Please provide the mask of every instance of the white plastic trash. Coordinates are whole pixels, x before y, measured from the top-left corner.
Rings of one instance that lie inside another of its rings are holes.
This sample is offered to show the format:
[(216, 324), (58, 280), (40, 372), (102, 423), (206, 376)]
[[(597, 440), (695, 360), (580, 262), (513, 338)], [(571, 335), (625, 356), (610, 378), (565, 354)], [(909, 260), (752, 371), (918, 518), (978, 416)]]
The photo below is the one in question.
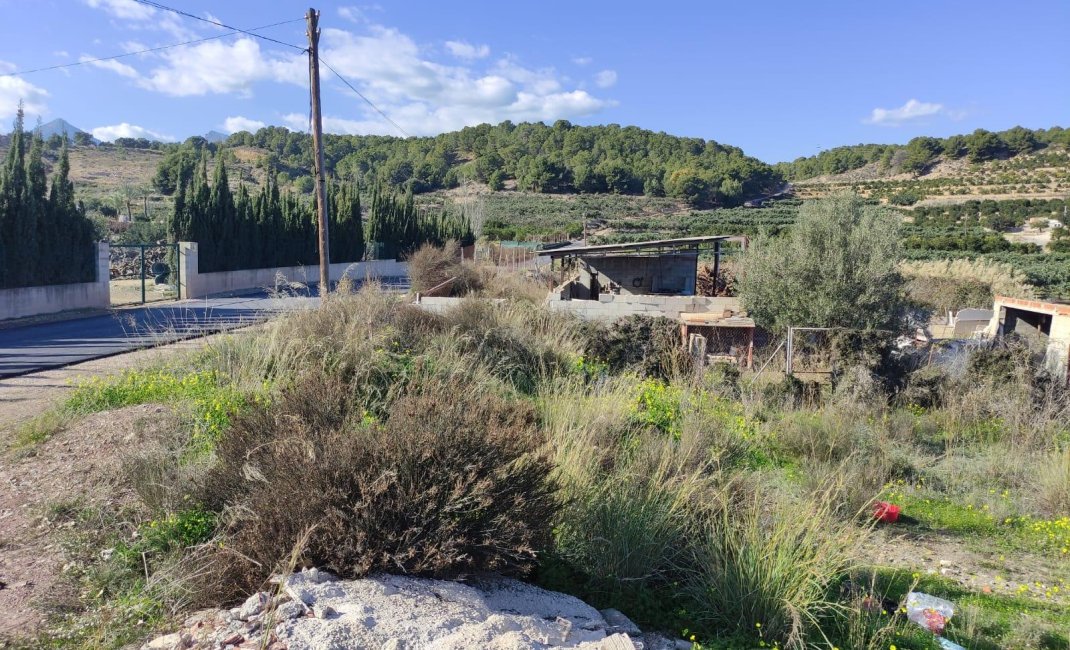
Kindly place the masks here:
[(905, 605), (908, 619), (936, 635), (941, 635), (954, 612), (954, 604), (943, 599), (919, 592), (910, 592), (907, 596)]

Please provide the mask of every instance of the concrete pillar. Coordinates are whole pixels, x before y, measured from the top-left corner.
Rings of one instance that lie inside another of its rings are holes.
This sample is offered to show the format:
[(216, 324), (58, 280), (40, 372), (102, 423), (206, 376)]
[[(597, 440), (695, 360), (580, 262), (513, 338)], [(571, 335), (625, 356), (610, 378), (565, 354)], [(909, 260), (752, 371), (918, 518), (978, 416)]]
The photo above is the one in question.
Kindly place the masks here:
[(111, 306), (110, 297), (110, 245), (106, 242), (97, 242), (97, 255), (94, 284), (92, 291), (95, 297), (94, 302), (101, 308), (108, 308)]
[(198, 244), (194, 242), (179, 242), (180, 275), (181, 285), (180, 298), (185, 299), (202, 297), (202, 288), (199, 279)]

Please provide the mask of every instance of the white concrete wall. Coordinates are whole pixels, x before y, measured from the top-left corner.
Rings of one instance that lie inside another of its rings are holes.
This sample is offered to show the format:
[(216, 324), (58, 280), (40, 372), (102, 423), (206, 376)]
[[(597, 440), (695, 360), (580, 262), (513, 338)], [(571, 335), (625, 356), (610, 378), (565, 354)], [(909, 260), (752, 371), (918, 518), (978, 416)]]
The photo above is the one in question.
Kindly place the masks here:
[[(319, 266), (297, 266), (242, 270), (202, 274), (198, 272), (198, 251), (196, 243), (182, 241), (179, 245), (180, 253), (181, 298), (198, 298), (218, 294), (260, 289), (277, 289), (289, 282), (316, 283), (319, 279)], [(378, 260), (366, 262), (330, 264), (329, 276), (333, 283), (345, 277), (358, 280), (408, 276), (408, 264), (394, 260)]]
[(722, 312), (727, 309), (736, 312), (741, 311), (739, 299), (734, 297), (667, 296), (647, 295), (601, 295), (598, 301), (586, 300), (561, 300), (558, 295), (552, 295), (545, 304), (552, 310), (573, 313), (588, 320), (613, 321), (623, 317), (639, 314), (655, 317), (662, 316), (678, 321), (682, 313)]
[(110, 254), (108, 243), (100, 242), (97, 246), (96, 280), (92, 282), (60, 285), (53, 285), (0, 290), (0, 320), (27, 317), (83, 309), (110, 309), (109, 261)]

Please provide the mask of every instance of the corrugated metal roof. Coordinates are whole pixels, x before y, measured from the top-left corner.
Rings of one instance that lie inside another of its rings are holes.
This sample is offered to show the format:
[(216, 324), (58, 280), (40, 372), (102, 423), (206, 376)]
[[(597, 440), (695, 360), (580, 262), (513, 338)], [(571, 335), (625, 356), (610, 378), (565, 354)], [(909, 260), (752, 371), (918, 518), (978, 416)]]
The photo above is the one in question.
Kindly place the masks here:
[(573, 246), (541, 251), (539, 255), (553, 258), (572, 257), (579, 255), (602, 255), (612, 253), (662, 248), (667, 249), (678, 248), (684, 250), (693, 250), (704, 244), (733, 239), (733, 236), (721, 235), (719, 236), (701, 236), (627, 243), (609, 244), (589, 246)]

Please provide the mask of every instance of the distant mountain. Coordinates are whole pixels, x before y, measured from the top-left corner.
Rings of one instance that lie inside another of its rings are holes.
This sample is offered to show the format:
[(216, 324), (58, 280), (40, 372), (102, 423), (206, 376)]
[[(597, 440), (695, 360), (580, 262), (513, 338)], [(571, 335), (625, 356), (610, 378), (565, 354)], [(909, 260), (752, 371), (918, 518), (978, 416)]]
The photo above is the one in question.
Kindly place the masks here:
[[(66, 136), (72, 141), (77, 133), (88, 133), (61, 118), (57, 118), (40, 126), (39, 128), (42, 138), (46, 140), (55, 135)], [(99, 142), (95, 138), (93, 142)]]
[(227, 134), (222, 133), (218, 131), (212, 130), (204, 135), (204, 137), (208, 142), (213, 143), (219, 143), (223, 141), (228, 137)]

